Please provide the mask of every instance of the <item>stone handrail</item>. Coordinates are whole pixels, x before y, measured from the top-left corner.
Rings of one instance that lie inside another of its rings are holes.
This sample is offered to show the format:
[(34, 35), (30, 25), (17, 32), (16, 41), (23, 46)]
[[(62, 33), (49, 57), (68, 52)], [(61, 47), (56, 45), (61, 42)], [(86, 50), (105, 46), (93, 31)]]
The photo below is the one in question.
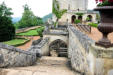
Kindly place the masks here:
[(0, 68), (15, 67), (21, 67), (33, 65), (35, 64), (37, 57), (36, 58), (36, 53), (35, 52), (27, 51), (22, 50), (14, 47), (12, 46), (10, 46), (0, 43)]
[(89, 33), (91, 33), (91, 26), (82, 24), (81, 24), (74, 25), (77, 27), (82, 31)]
[(94, 44), (96, 42), (90, 38), (85, 34), (80, 31), (73, 26), (71, 25), (69, 25), (69, 27), (77, 37), (79, 41), (85, 49), (87, 51), (89, 51), (89, 47), (91, 43)]
[(69, 36), (69, 43), (68, 56), (71, 60), (71, 65), (74, 70), (82, 74), (79, 75), (92, 75), (91, 72), (90, 66), (91, 68), (91, 66), (89, 62), (89, 57), (88, 56), (90, 49), (91, 44), (94, 44), (94, 41), (91, 39), (89, 37), (79, 30), (72, 25), (70, 25), (68, 26)]
[(22, 50), (13, 46), (5, 45), (7, 44), (0, 43), (0, 49), (3, 49), (1, 48), (6, 49), (10, 51), (13, 51), (26, 54), (31, 55), (35, 55), (35, 53), (32, 53), (28, 51)]
[(44, 55), (44, 51), (47, 50), (48, 51), (50, 49), (46, 48), (44, 50), (44, 46), (47, 45), (48, 48), (48, 44), (49, 38), (48, 37), (44, 39), (37, 41), (39, 40), (34, 41), (34, 42), (30, 48), (29, 51), (31, 51), (35, 52), (35, 53), (40, 55)]

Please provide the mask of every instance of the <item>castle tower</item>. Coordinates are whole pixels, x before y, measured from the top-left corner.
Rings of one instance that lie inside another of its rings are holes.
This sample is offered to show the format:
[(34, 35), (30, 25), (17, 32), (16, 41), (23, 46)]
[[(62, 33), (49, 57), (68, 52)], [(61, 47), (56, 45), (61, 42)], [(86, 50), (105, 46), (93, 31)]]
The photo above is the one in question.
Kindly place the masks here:
[(70, 10), (80, 10), (84, 11), (87, 10), (88, 4), (88, 0), (69, 0), (70, 6)]
[[(59, 2), (60, 9), (66, 9), (70, 8), (70, 10), (79, 10), (77, 9), (82, 10), (87, 10), (88, 4), (88, 0), (55, 0)], [(54, 0), (53, 1), (54, 3)]]

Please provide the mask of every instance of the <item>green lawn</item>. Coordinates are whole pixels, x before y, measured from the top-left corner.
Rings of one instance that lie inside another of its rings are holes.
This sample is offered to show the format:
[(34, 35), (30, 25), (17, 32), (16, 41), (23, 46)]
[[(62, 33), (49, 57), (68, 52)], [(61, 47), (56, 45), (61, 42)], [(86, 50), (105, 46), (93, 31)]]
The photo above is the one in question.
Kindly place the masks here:
[(43, 25), (42, 27), (39, 27), (39, 28), (27, 31), (26, 32), (18, 33), (15, 35), (26, 36), (40, 36), (40, 33), (41, 35), (44, 29)]
[(8, 41), (2, 43), (14, 46), (17, 46), (22, 44), (28, 41), (28, 39), (15, 39)]
[(31, 30), (29, 31), (16, 34), (17, 35), (21, 35), (30, 36), (34, 36), (38, 35), (37, 30), (36, 28), (35, 30)]

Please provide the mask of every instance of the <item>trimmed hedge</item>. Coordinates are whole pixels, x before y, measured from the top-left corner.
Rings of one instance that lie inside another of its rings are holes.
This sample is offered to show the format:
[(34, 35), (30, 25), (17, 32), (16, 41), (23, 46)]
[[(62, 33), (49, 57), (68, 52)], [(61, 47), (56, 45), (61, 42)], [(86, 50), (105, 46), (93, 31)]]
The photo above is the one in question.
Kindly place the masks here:
[(15, 34), (18, 36), (37, 36), (38, 35), (37, 30), (38, 29), (34, 29), (32, 30), (27, 31), (25, 32)]
[(97, 29), (98, 25), (97, 23), (90, 23), (87, 25), (93, 26), (91, 27), (96, 27)]
[(2, 43), (10, 45), (13, 46), (17, 46), (15, 47), (23, 45), (30, 41), (30, 39), (20, 38), (16, 38), (18, 39), (15, 39), (8, 41)]

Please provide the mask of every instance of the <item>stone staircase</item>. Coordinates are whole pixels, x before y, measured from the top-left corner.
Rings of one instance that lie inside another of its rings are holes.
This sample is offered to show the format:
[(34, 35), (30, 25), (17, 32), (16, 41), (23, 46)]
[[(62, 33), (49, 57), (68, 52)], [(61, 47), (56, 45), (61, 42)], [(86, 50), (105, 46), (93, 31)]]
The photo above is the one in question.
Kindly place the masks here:
[(81, 31), (87, 33), (91, 33), (91, 26), (87, 25), (79, 24), (80, 25), (76, 25), (76, 29), (77, 28)]
[(38, 58), (36, 65), (27, 67), (19, 67), (15, 68), (1, 69), (0, 74), (1, 75), (80, 75), (76, 73), (68, 67), (68, 59), (64, 57), (43, 57), (39, 59)]
[(68, 54), (67, 49), (62, 49), (64, 50), (58, 50), (59, 56), (60, 57), (68, 57)]

